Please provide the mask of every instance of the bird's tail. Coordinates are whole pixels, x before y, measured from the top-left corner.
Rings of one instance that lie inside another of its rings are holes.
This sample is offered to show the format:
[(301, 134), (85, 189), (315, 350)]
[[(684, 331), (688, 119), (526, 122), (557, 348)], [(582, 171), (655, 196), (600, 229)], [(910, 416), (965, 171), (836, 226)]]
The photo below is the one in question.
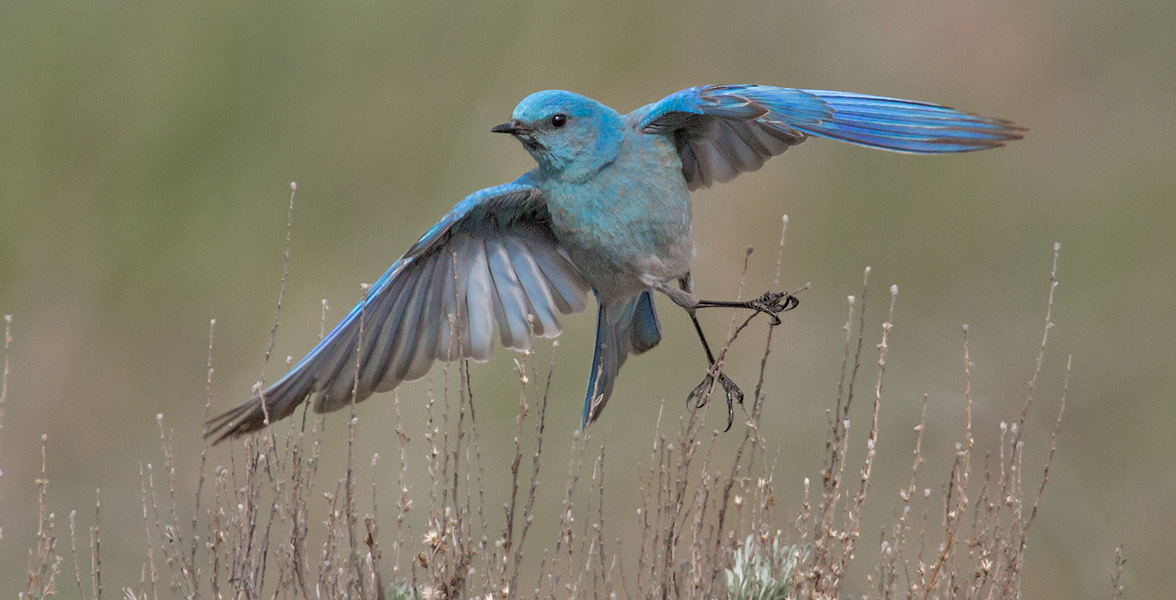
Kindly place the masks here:
[(630, 353), (640, 354), (656, 346), (661, 338), (661, 328), (656, 312), (651, 291), (646, 291), (638, 295), (624, 300), (601, 303), (599, 307), (595, 349), (582, 416), (581, 427), (585, 427), (599, 416), (611, 394), (617, 374)]

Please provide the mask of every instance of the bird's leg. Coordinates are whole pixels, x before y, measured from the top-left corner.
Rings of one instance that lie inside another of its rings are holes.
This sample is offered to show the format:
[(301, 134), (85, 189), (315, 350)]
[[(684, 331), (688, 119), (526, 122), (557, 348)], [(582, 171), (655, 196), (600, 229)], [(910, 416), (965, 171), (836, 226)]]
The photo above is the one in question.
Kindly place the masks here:
[(679, 280), (679, 288), (663, 284), (656, 287), (685, 310), (691, 318), (708, 361), (707, 374), (699, 385), (694, 388), (687, 397), (687, 403), (700, 407), (704, 405), (716, 383), (722, 386), (726, 398), (728, 411), (727, 430), (731, 427), (734, 417), (733, 407), (735, 402), (742, 404), (744, 395), (738, 386), (722, 371), (711, 349), (696, 315), (697, 308), (717, 306), (717, 304), (705, 304), (692, 294), (692, 280), (688, 274)]
[(736, 400), (742, 405), (743, 399), (743, 394), (739, 387), (726, 375), (722, 372), (711, 350), (695, 313), (688, 311), (708, 360), (708, 371), (702, 382), (687, 396), (687, 403), (695, 402), (697, 407), (703, 406), (715, 384), (716, 378), (723, 388), (726, 396), (728, 409), (728, 431), (733, 421), (733, 405)]

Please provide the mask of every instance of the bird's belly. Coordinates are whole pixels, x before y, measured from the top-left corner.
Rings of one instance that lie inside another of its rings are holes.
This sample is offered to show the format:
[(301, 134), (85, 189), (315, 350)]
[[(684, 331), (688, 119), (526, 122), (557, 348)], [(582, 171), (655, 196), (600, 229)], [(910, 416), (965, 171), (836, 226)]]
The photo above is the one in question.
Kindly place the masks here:
[(549, 203), (554, 231), (575, 264), (602, 299), (621, 298), (634, 295), (659, 283), (674, 281), (688, 274), (693, 253), (689, 199), (686, 191), (660, 189), (656, 186), (635, 184), (628, 186), (606, 186), (575, 198), (562, 198)]

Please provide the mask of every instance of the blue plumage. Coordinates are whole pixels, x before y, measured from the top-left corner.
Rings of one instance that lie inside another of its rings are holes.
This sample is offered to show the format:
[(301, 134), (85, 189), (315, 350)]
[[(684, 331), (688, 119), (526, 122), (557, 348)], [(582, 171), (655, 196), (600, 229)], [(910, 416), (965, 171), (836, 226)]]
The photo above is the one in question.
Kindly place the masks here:
[[(561, 332), (557, 315), (583, 311), (589, 289), (598, 300), (596, 347), (582, 414), (582, 426), (597, 418), (611, 395), (618, 372), (628, 356), (654, 348), (663, 335), (651, 293), (657, 290), (694, 315), (696, 309), (717, 306), (747, 308), (772, 314), (795, 306), (795, 299), (781, 293), (742, 303), (698, 300), (691, 291), (689, 267), (693, 253), (689, 192), (761, 168), (766, 160), (813, 136), (893, 151), (926, 154), (963, 152), (996, 147), (1020, 138), (1023, 130), (1009, 123), (920, 102), (842, 92), (747, 85), (690, 87), (625, 115), (586, 97), (563, 91), (538, 92), (516, 106), (511, 120), (492, 130), (514, 135), (538, 162), (537, 168), (511, 183), (481, 190), (465, 198), (423, 235), (378, 279), (361, 302), (282, 378), (244, 404), (211, 420), (209, 434), (223, 438), (250, 432), (289, 415), (312, 394), (316, 411), (325, 412), (346, 406), (354, 390), (355, 402), (425, 375), (435, 360), (488, 359), (496, 330), (503, 346), (526, 350), (535, 335), (551, 337)], [(710, 372), (703, 383), (720, 381), (727, 395), (729, 427), (732, 400), (743, 397), (734, 383), (720, 373)], [(709, 362), (715, 360), (697, 328)]]

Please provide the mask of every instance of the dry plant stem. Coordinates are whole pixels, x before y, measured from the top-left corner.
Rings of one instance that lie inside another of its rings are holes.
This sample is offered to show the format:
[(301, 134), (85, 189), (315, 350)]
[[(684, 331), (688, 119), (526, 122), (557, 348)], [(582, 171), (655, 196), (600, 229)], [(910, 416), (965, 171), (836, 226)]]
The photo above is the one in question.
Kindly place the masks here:
[(167, 471), (169, 501), (168, 508), (170, 525), (174, 533), (170, 537), (174, 538), (175, 555), (180, 563), (179, 567), (185, 571), (185, 579), (191, 579), (192, 571), (184, 565), (182, 553), (178, 547), (182, 542), (182, 534), (179, 527), (176, 503), (174, 457), (171, 449), (173, 432), (165, 430), (163, 426), (163, 413), (158, 413), (157, 422), (160, 432), (161, 443), (165, 458), (165, 467)]
[[(480, 437), (475, 416), (472, 390), (469, 386), (469, 363), (464, 359), (459, 362), (459, 392), (470, 411), (471, 418), (470, 425), (476, 468), (475, 483), (477, 491), (477, 513), (480, 525), (480, 546), (483, 550), (483, 568), (488, 579), (492, 572), (492, 563), (498, 555), (497, 550), (491, 551), (486, 548), (489, 541), (489, 526), (485, 515), (484, 476), (484, 469), (480, 447)], [(467, 487), (467, 498), (471, 492)], [(467, 486), (469, 477), (467, 472)], [(469, 464), (467, 459), (467, 468)]]
[(371, 566), (371, 582), (378, 600), (384, 600), (385, 595), (380, 568), (381, 553), (378, 540), (378, 513), (377, 490), (377, 480), (376, 476), (379, 458), (379, 454), (374, 454), (371, 461), (372, 477), (372, 514), (365, 517), (364, 521), (367, 534), (365, 542), (368, 547)]
[(572, 507), (572, 499), (579, 476), (581, 468), (584, 449), (590, 437), (590, 432), (582, 430), (572, 436), (566, 489), (559, 520), (551, 567), (548, 577), (549, 583), (549, 596), (558, 598), (557, 591), (562, 572), (560, 566), (562, 555), (561, 551), (566, 543), (570, 547), (574, 537), (570, 524)]
[(271, 329), (269, 342), (264, 357), (260, 376), (256, 384), (261, 406), (263, 410), (264, 423), (267, 427), (272, 444), (271, 449), (273, 456), (277, 456), (276, 438), (272, 429), (268, 408), (264, 394), (266, 373), (271, 355), (276, 342), (276, 334), (279, 327), (281, 311), (288, 277), (294, 206), (294, 200), (296, 192), (296, 183), (291, 181), (286, 235), (283, 256), (283, 274), (280, 281), (280, 289), (275, 311), (274, 321)]
[[(3, 370), (0, 374), (0, 440), (2, 440), (4, 407), (7, 395), (9, 368), (9, 353), (11, 341), (11, 315), (4, 315), (5, 326), (4, 337), (4, 359)], [(0, 524), (0, 540), (3, 540), (3, 526)], [(3, 476), (3, 469), (0, 467), (0, 476)]]
[[(448, 481), (449, 462), (452, 458), (453, 468), (452, 490), (453, 506), (459, 510), (464, 510), (469, 513), (470, 506), (467, 470), (467, 499), (464, 507), (458, 508), (460, 474), (459, 473), (461, 443), (465, 435), (464, 422), (466, 406), (465, 397), (460, 388), (460, 375), (459, 380), (458, 419), (456, 436), (457, 441), (451, 455), (448, 450), (450, 399), (450, 360), (454, 358), (455, 340), (460, 353), (460, 340), (456, 340), (456, 320), (460, 312), (459, 308), (454, 315), (447, 318), (450, 328), (446, 359), (442, 365), (442, 394), (444, 410), (443, 421), (445, 431), (443, 445), (447, 454), (443, 465), (441, 481)], [(455, 294), (454, 299), (455, 305), (460, 305), (460, 299), (457, 294), (457, 278), (456, 251), (450, 251), (450, 266), (454, 271)], [(466, 529), (455, 532), (455, 539), (463, 543), (472, 537), (469, 522), (465, 521)], [(448, 492), (443, 490), (442, 504), (447, 506), (446, 499)], [(434, 382), (430, 377), (429, 384), (431, 390)], [(460, 553), (463, 548), (456, 548)]]
[[(190, 552), (187, 558), (188, 569), (194, 574), (198, 573), (196, 565), (196, 557), (200, 538), (197, 534), (201, 500), (206, 473), (209, 444), (205, 441), (202, 445), (197, 484), (195, 490), (191, 534), (192, 538)], [(204, 424), (201, 439), (207, 440), (208, 423), (211, 418), (211, 406), (213, 398), (212, 384), (214, 371), (213, 362), (214, 335), (216, 320), (211, 318), (209, 326), (209, 338), (206, 369), (206, 400)], [(199, 588), (200, 576), (193, 576), (193, 596), (199, 596)]]
[[(963, 349), (965, 384), (965, 443), (956, 445), (956, 455), (946, 489), (944, 511), (944, 525), (945, 537), (939, 548), (938, 556), (928, 578), (919, 585), (924, 589), (923, 598), (927, 598), (936, 588), (940, 574), (949, 560), (954, 560), (956, 554), (955, 541), (969, 501), (969, 477), (971, 469), (970, 456), (974, 441), (971, 426), (972, 407), (971, 386), (971, 365), (967, 336), (969, 330), (966, 324), (962, 327), (963, 335)], [(954, 575), (954, 564), (945, 570)]]
[(257, 531), (262, 505), (261, 497), (262, 483), (260, 476), (268, 461), (266, 454), (259, 451), (257, 445), (266, 440), (256, 437), (247, 442), (246, 483), (245, 502), (241, 503), (245, 508), (241, 516), (239, 535), (244, 545), (244, 555), (248, 560), (242, 565), (247, 569), (240, 580), (238, 589), (252, 596), (257, 596), (264, 587), (264, 566), (268, 555), (269, 529), (265, 529), (265, 537), (260, 536)]
[[(452, 509), (452, 513), (445, 515), (448, 521), (454, 525), (449, 531), (453, 541), (453, 549), (456, 556), (462, 556), (466, 554), (465, 541), (461, 528), (463, 519), (458, 506), (459, 461), (460, 447), (463, 436), (462, 428), (464, 415), (463, 406), (459, 404), (459, 419), (456, 434), (456, 441), (452, 452), (450, 452), (449, 438), (451, 429), (449, 418), (450, 408), (447, 380), (442, 395), (442, 460), (440, 481), (442, 494), (441, 505), (447, 509)], [(453, 466), (452, 483), (452, 501), (450, 501), (449, 472), (451, 461)], [(430, 378), (430, 388), (433, 382)]]
[[(459, 393), (457, 405), (458, 418), (455, 444), (452, 453), (453, 471), (452, 486), (454, 517), (455, 521), (453, 534), (455, 555), (464, 558), (459, 561), (468, 564), (476, 554), (484, 554), (485, 540), (475, 541), (473, 535), (473, 502), (470, 487), (470, 447), (466, 448), (464, 452), (466, 463), (462, 469), (462, 443), (466, 436), (465, 422), (466, 408), (462, 395)], [(444, 399), (447, 415), (449, 411), (448, 362), (446, 368)], [(462, 587), (454, 593), (461, 593), (465, 591), (465, 575), (455, 572), (450, 581), (457, 581), (456, 577), (460, 577)], [(465, 470), (465, 489), (464, 499), (459, 496), (461, 473)], [(471, 413), (471, 422), (475, 416)]]
[[(580, 559), (579, 564), (569, 561), (568, 568), (569, 579), (575, 574), (574, 583), (567, 586), (569, 592), (568, 597), (572, 599), (579, 598), (581, 594), (587, 587), (584, 581), (585, 575), (592, 573), (592, 557), (597, 550), (594, 536), (590, 535), (589, 529), (591, 520), (585, 517), (579, 540), (578, 555)], [(593, 470), (590, 477), (590, 482), (597, 482), (599, 463), (597, 460), (593, 465)], [(591, 496), (587, 496), (587, 505), (584, 510), (584, 514), (591, 514), (592, 510)], [(602, 435), (602, 446), (605, 441)], [(596, 575), (592, 574), (594, 581)]]
[(43, 434), (41, 438), (41, 450), (42, 466), (40, 478), (35, 481), (38, 491), (38, 530), (36, 547), (29, 550), (28, 576), (25, 597), (41, 599), (56, 593), (55, 581), (62, 558), (55, 556), (56, 538), (53, 532), (54, 514), (48, 511), (47, 494), (47, 435)]
[(662, 557), (661, 568), (664, 575), (659, 585), (659, 595), (664, 597), (668, 594), (678, 596), (682, 595), (677, 577), (672, 576), (676, 562), (676, 552), (686, 516), (687, 488), (690, 482), (689, 469), (698, 446), (697, 433), (701, 423), (698, 408), (692, 407), (687, 417), (679, 419), (679, 434), (675, 450), (676, 458), (676, 466), (675, 473), (666, 486), (668, 492), (663, 499), (662, 511), (665, 527), (661, 547)]
[[(1056, 452), (1057, 438), (1060, 431), (1067, 398), (1072, 361), (1072, 356), (1068, 356), (1062, 394), (1059, 403), (1059, 408), (1054, 427), (1051, 433), (1049, 453), (1043, 471), (1042, 479), (1033, 503), (1029, 516), (1022, 529), (1017, 551), (1017, 555), (1023, 559), (1024, 552), (1027, 542), (1028, 531), (1037, 515), (1041, 499), (1049, 477), (1049, 472)], [(1022, 566), (1018, 561), (1017, 572), (1019, 573)]]
[[(646, 572), (642, 565), (650, 565), (651, 589), (653, 585), (653, 562), (647, 553), (654, 541), (651, 537), (652, 526), (649, 519), (650, 497), (650, 491), (647, 484), (641, 484), (641, 495), (642, 501), (640, 510), (642, 539), (637, 564), (635, 585), (637, 590), (641, 590), (642, 575)], [(660, 426), (665, 407), (664, 398), (659, 408), (658, 416), (655, 423), (654, 434), (648, 464), (648, 469), (645, 481), (651, 483), (659, 481), (659, 473), (655, 469), (655, 465), (662, 465), (657, 459), (659, 448), (664, 442), (664, 437), (660, 432)], [(627, 594), (628, 597), (635, 597), (634, 594)]]
[[(718, 519), (715, 528), (718, 532), (722, 532), (724, 526), (731, 493), (736, 477), (740, 471), (740, 463), (748, 442), (761, 449), (761, 461), (765, 452), (758, 434), (759, 420), (763, 404), (767, 362), (770, 352), (776, 325), (770, 322), (760, 365), (760, 369), (753, 399), (752, 409), (748, 419), (745, 434), (737, 450), (718, 508)], [(778, 246), (776, 270), (773, 287), (778, 287), (782, 274), (783, 255), (789, 217), (783, 214), (780, 240)], [(716, 535), (714, 539), (715, 545), (711, 556), (712, 562), (710, 581), (717, 581), (721, 571), (720, 550), (723, 539), (721, 535)], [(728, 348), (734, 340), (733, 336), (727, 343)], [(801, 289), (808, 289), (808, 285)], [(723, 353), (727, 352), (725, 346)], [(745, 271), (747, 266), (745, 260)]]
[(95, 600), (100, 600), (102, 591), (101, 580), (100, 537), (100, 490), (96, 490), (95, 517), (95, 524), (91, 529), (91, 574), (92, 598)]
[[(712, 455), (720, 435), (718, 431), (712, 430), (708, 444), (700, 469), (700, 480), (695, 487), (692, 504), (684, 504), (683, 523), (692, 512), (693, 516), (689, 533), (693, 541), (689, 546), (688, 567), (686, 574), (693, 583), (690, 587), (690, 594), (711, 597), (711, 583), (715, 580), (713, 575), (719, 562), (717, 554), (709, 551), (711, 536), (715, 531), (713, 522), (709, 531), (704, 531), (711, 502), (712, 488), (718, 483), (720, 473), (715, 473), (712, 477), (710, 467)], [(737, 458), (731, 469), (733, 475), (739, 467)], [(715, 539), (721, 539), (721, 534)]]
[(147, 488), (150, 494), (151, 506), (156, 531), (159, 536), (160, 548), (170, 572), (172, 589), (181, 591), (185, 597), (196, 597), (196, 576), (194, 567), (189, 564), (184, 554), (182, 535), (180, 531), (175, 492), (175, 473), (172, 449), (172, 442), (163, 424), (163, 414), (157, 414), (157, 424), (168, 477), (168, 518), (164, 526), (158, 507), (154, 483), (152, 465), (148, 464)]
[(848, 444), (848, 415), (853, 396), (853, 388), (860, 365), (860, 356), (864, 341), (865, 316), (865, 302), (870, 266), (864, 271), (856, 349), (851, 370), (849, 360), (852, 341), (852, 325), (856, 299), (852, 296), (848, 297), (849, 313), (844, 328), (846, 335), (840, 379), (838, 385), (838, 394), (829, 425), (829, 436), (826, 443), (825, 467), (822, 472), (822, 496), (813, 525), (813, 548), (810, 563), (813, 567), (800, 582), (808, 595), (823, 594), (836, 589), (839, 584), (838, 579), (831, 570), (833, 563), (833, 543), (839, 534), (834, 528), (834, 522)]
[(437, 458), (440, 453), (436, 445), (436, 432), (434, 407), (436, 399), (430, 386), (427, 396), (426, 407), (427, 418), (424, 437), (428, 445), (426, 469), (430, 480), (429, 491), (429, 516), (426, 528), (425, 541), (425, 552), (418, 553), (413, 563), (412, 576), (413, 587), (419, 589), (421, 585), (417, 577), (417, 567), (425, 568), (425, 573), (430, 579), (429, 586), (436, 587), (440, 582), (433, 572), (433, 566), (437, 545), (429, 543), (430, 540), (442, 535), (444, 530), (441, 524), (440, 505), (437, 493), (438, 483), (438, 473)]
[(409, 438), (404, 432), (400, 408), (399, 395), (398, 391), (394, 390), (393, 397), (395, 420), (395, 429), (400, 466), (397, 476), (397, 484), (400, 492), (396, 523), (397, 528), (396, 541), (394, 546), (393, 577), (398, 578), (400, 574), (400, 561), (405, 539), (404, 531), (405, 527), (404, 522), (405, 517), (411, 508), (411, 501), (408, 495), (407, 478), (407, 469), (406, 448)]
[(522, 552), (534, 512), (534, 506), (538, 485), (538, 478), (540, 470), (540, 460), (547, 402), (550, 391), (555, 355), (555, 349), (559, 346), (553, 342), (550, 361), (544, 389), (541, 397), (537, 401), (537, 415), (535, 427), (535, 449), (532, 459), (532, 466), (527, 501), (524, 507), (523, 518), (523, 523), (518, 541), (514, 543), (513, 570), (506, 592), (517, 593), (518, 579), (523, 557)]
[[(745, 434), (736, 451), (728, 477), (724, 485), (722, 498), (718, 505), (717, 523), (715, 527), (718, 532), (722, 532), (725, 524), (733, 487), (740, 472), (740, 466), (744, 452), (748, 443), (752, 442), (753, 446), (762, 448), (758, 434), (759, 420), (763, 399), (763, 386), (765, 378), (767, 359), (770, 352), (775, 325), (769, 325), (764, 353), (761, 359), (760, 373), (754, 396), (752, 410), (747, 423)], [(715, 535), (714, 540), (710, 581), (717, 581), (723, 566), (718, 559), (721, 555), (721, 547), (724, 541), (723, 535)], [(737, 544), (737, 540), (731, 538), (732, 547)]]
[[(514, 454), (510, 464), (511, 480), (511, 491), (508, 504), (505, 508), (505, 523), (502, 535), (502, 543), (504, 552), (513, 554), (515, 565), (514, 573), (517, 574), (518, 561), (521, 557), (521, 547), (512, 548), (514, 537), (514, 522), (519, 490), (519, 471), (522, 457), (521, 442), (524, 420), (529, 411), (526, 399), (526, 395), (528, 379), (526, 375), (526, 362), (530, 355), (530, 350), (524, 352), (522, 362), (516, 359), (515, 364), (520, 383), (518, 410), (516, 417), (516, 432), (513, 440), (514, 446)], [(502, 579), (505, 580), (506, 565), (504, 562), (503, 567)]]
[(366, 599), (366, 593), (359, 555), (359, 549), (356, 536), (356, 514), (354, 492), (354, 445), (357, 420), (355, 413), (355, 405), (359, 382), (359, 375), (362, 367), (361, 363), (366, 312), (367, 299), (370, 288), (369, 284), (363, 284), (356, 350), (356, 368), (352, 391), (349, 403), (350, 415), (348, 426), (348, 439), (345, 482), (345, 514), (349, 545), (351, 566), (355, 579), (354, 584), (361, 600)]
[[(4, 407), (7, 396), (8, 386), (10, 345), (12, 340), (11, 335), (11, 327), (12, 315), (4, 315), (5, 326), (4, 337), (4, 361), (3, 370), (0, 374), (0, 440), (2, 440), (3, 435), (3, 425)], [(3, 528), (0, 526), (0, 539), (3, 539)], [(2, 469), (0, 469), (0, 476), (2, 476)]]
[(227, 537), (222, 520), (224, 513), (221, 509), (227, 496), (226, 491), (226, 477), (224, 467), (219, 467), (213, 471), (215, 475), (214, 484), (214, 505), (217, 510), (210, 510), (208, 538), (208, 546), (210, 559), (210, 586), (213, 597), (220, 597), (219, 580), (222, 554), (221, 550)]
[[(1028, 533), (1047, 483), (1066, 402), (1071, 365), (1068, 359), (1063, 388), (1040, 485), (1029, 514), (1024, 516), (1023, 474), (1025, 409), (1019, 422), (1001, 423), (996, 461), (986, 460), (983, 484), (974, 499), (971, 489), (971, 452), (974, 446), (972, 429), (971, 364), (966, 325), (964, 331), (964, 382), (965, 414), (964, 439), (957, 443), (950, 475), (943, 487), (943, 534), (930, 563), (923, 562), (921, 548), (915, 560), (908, 560), (905, 548), (906, 518), (916, 486), (914, 474), (908, 487), (902, 491), (903, 515), (896, 530), (893, 552), (884, 543), (876, 589), (883, 598), (898, 595), (893, 585), (896, 561), (900, 560), (907, 571), (905, 597), (910, 598), (1014, 598), (1020, 595), (1020, 584)], [(1051, 276), (1050, 307), (1056, 283), (1057, 246)], [(973, 512), (970, 532), (959, 530), (970, 507)], [(1044, 352), (1039, 350), (1036, 371), (1029, 388), (1035, 388)], [(916, 469), (921, 461), (921, 430), (916, 445)], [(926, 514), (924, 510), (921, 543), (926, 543)], [(1052, 325), (1047, 311), (1045, 338)], [(912, 561), (917, 568), (914, 574), (909, 569)]]
[(1024, 428), (1023, 428), (1041, 370), (1049, 332), (1054, 326), (1051, 317), (1055, 291), (1057, 287), (1057, 265), (1060, 252), (1060, 243), (1054, 242), (1053, 262), (1050, 277), (1050, 286), (1041, 345), (1039, 351), (1033, 375), (1029, 382), (1025, 404), (1021, 414), (1018, 428), (1014, 438), (1014, 445), (1018, 444)]
[(1116, 547), (1116, 557), (1113, 570), (1111, 572), (1111, 586), (1112, 584), (1111, 600), (1119, 600), (1122, 592), (1123, 588), (1120, 582), (1123, 572), (1125, 560), (1122, 553), (1123, 549), (1123, 545), (1121, 544)]
[(1060, 243), (1054, 242), (1053, 259), (1050, 277), (1050, 285), (1041, 345), (1039, 350), (1033, 375), (1029, 383), (1025, 404), (1012, 436), (1009, 469), (1012, 473), (1015, 469), (1015, 478), (1018, 500), (1014, 506), (1015, 525), (1020, 526), (1020, 539), (1016, 548), (1007, 548), (1004, 567), (1008, 571), (1003, 592), (1006, 596), (1012, 593), (1014, 585), (1018, 584), (1023, 565), (1024, 549), (1028, 528), (1034, 519), (1039, 501), (1048, 477), (1048, 472), (1056, 446), (1056, 438), (1064, 409), (1065, 395), (1068, 385), (1070, 362), (1067, 362), (1067, 370), (1061, 403), (1054, 431), (1051, 437), (1051, 448), (1043, 476), (1043, 480), (1029, 518), (1021, 525), (1023, 502), (1019, 501), (1021, 488), (1020, 481), (1022, 473), (1021, 465), (1023, 446), (1022, 437), (1029, 408), (1031, 404), (1041, 370), (1049, 332), (1054, 326), (1051, 317), (1055, 291), (1058, 285), (1057, 276), (1057, 265), (1060, 252)]
[(352, 591), (347, 585), (340, 585), (340, 580), (346, 572), (346, 568), (342, 565), (334, 565), (332, 559), (339, 556), (339, 548), (346, 542), (342, 539), (344, 524), (340, 525), (340, 519), (343, 515), (338, 506), (339, 499), (342, 495), (343, 480), (337, 482), (333, 493), (328, 492), (325, 496), (330, 506), (325, 524), (328, 537), (322, 548), (320, 555), (322, 567), (319, 571), (319, 589), (326, 590), (326, 593), (341, 596), (349, 595)]
[(303, 412), (302, 426), (299, 431), (292, 456), (291, 472), (295, 480), (291, 490), (290, 502), (292, 507), (290, 538), (290, 574), (295, 580), (305, 600), (311, 600), (307, 582), (307, 557), (309, 553), (306, 546), (306, 539), (308, 534), (307, 519), (307, 509), (317, 467), (318, 447), (316, 436), (321, 418), (317, 420), (312, 428), (310, 442), (312, 449), (309, 459), (305, 461), (303, 441), (309, 405), (305, 405)]
[[(240, 562), (235, 560), (229, 563), (233, 573), (229, 581), (235, 585), (238, 591), (250, 596), (259, 593), (264, 581), (265, 566), (268, 556), (269, 532), (279, 507), (277, 502), (271, 504), (270, 518), (259, 546), (254, 546), (257, 512), (256, 500), (260, 491), (255, 481), (259, 468), (263, 466), (270, 477), (276, 497), (281, 497), (280, 477), (275, 477), (273, 461), (280, 461), (275, 434), (272, 427), (264, 397), (261, 401), (267, 427), (267, 435), (270, 446), (269, 459), (262, 463), (255, 451), (257, 441), (246, 441), (245, 445), (247, 453), (246, 470), (247, 485), (243, 488), (234, 485), (235, 489), (244, 491), (240, 511), (234, 511), (235, 535), (234, 552), (243, 552), (243, 557), (252, 557), (248, 560)], [(289, 203), (285, 244), (283, 256), (283, 273), (269, 342), (265, 353), (260, 377), (256, 385), (259, 395), (264, 389), (265, 375), (274, 346), (289, 272), (290, 245), (292, 234), (293, 213), (296, 184), (292, 182)], [(214, 561), (212, 581), (215, 588), (219, 581), (215, 573), (220, 561), (218, 556)], [(230, 472), (236, 481), (236, 468)], [(244, 578), (236, 573), (244, 575), (247, 571), (250, 577)], [(235, 461), (230, 449), (230, 461)]]
[[(600, 571), (598, 577), (603, 579), (605, 586), (604, 592), (605, 596), (611, 598), (614, 594), (611, 580), (608, 576), (607, 559), (603, 530), (605, 525), (604, 514), (604, 470), (606, 439), (602, 439), (600, 454), (598, 460), (599, 468), (597, 514), (597, 522), (592, 525), (596, 536), (595, 542), (599, 550), (598, 554)], [(599, 590), (597, 589), (597, 597), (599, 597)]]
[[(162, 533), (162, 529), (158, 517), (158, 511), (154, 496), (154, 490), (152, 466), (148, 462), (146, 476), (141, 462), (140, 464), (140, 476), (142, 492), (142, 504), (145, 532), (148, 543), (147, 563), (145, 567), (150, 576), (152, 597), (158, 597), (157, 584), (158, 573), (154, 559), (155, 551), (152, 545), (151, 524), (148, 502), (148, 489), (151, 489), (151, 507), (154, 511), (155, 517), (155, 531)], [(163, 543), (160, 548), (163, 549)]]
[[(749, 245), (746, 249), (734, 300), (737, 302), (741, 300), (744, 290), (746, 282), (746, 277), (750, 262), (750, 258), (754, 252), (754, 246)], [(730, 338), (736, 321), (737, 315), (737, 311), (731, 311), (727, 331), (727, 337)], [(754, 310), (753, 315), (757, 313)]]
[(782, 217), (781, 235), (778, 244), (778, 249), (776, 269), (774, 281), (774, 287), (779, 285), (782, 275), (782, 269), (784, 253), (784, 248), (786, 240), (786, 233), (789, 220), (789, 216), (785, 213)]
[(85, 594), (82, 585), (79, 565), (77, 558), (76, 535), (76, 510), (71, 510), (70, 515), (70, 542), (71, 554), (75, 577), (75, 581), (78, 587), (79, 594), (79, 598), (85, 600)]
[[(260, 543), (258, 547), (259, 556), (256, 571), (254, 588), (256, 594), (261, 594), (265, 587), (265, 578), (270, 555), (271, 534), (274, 523), (278, 521), (278, 512), (280, 508), (280, 503), (271, 501), (269, 505), (269, 515), (265, 523), (264, 531), (260, 537)], [(274, 498), (281, 498), (283, 494), (281, 488), (284, 475), (281, 469), (281, 460), (276, 448), (276, 433), (271, 429), (267, 436), (273, 448), (272, 454), (260, 454), (257, 458), (258, 469), (253, 473), (256, 479), (262, 472), (268, 477)], [(256, 510), (260, 511), (263, 507), (260, 486), (255, 501)]]
[[(907, 517), (911, 509), (911, 500), (915, 496), (917, 487), (917, 479), (919, 468), (923, 462), (922, 449), (923, 436), (926, 426), (926, 420), (928, 401), (928, 395), (924, 393), (920, 420), (919, 425), (915, 428), (916, 436), (910, 482), (905, 490), (900, 491), (900, 497), (902, 501), (902, 510), (900, 518), (895, 530), (895, 540), (893, 548), (898, 562), (903, 566), (906, 589), (913, 589), (915, 583), (910, 570), (910, 559), (905, 555), (907, 524)], [(894, 563), (892, 560), (891, 565), (892, 572)]]
[(879, 356), (871, 425), (867, 438), (867, 453), (860, 472), (860, 485), (854, 499), (854, 506), (848, 512), (847, 531), (843, 532), (844, 538), (837, 578), (843, 577), (852, 559), (855, 542), (860, 535), (860, 526), (876, 451), (878, 431), (878, 422), (882, 393), (882, 388), (888, 352), (889, 335), (893, 325), (894, 310), (898, 289), (896, 285), (891, 285), (891, 299), (887, 320), (882, 326), (883, 331), (881, 341), (878, 346)]
[[(770, 323), (766, 338), (764, 351), (760, 363), (759, 377), (757, 381), (750, 421), (758, 426), (758, 422), (764, 399), (763, 392), (768, 358), (770, 354), (775, 324)], [(781, 235), (779, 242), (775, 277), (773, 283), (773, 288), (778, 289), (782, 275), (782, 269), (787, 227), (790, 218), (785, 213), (782, 217)], [(811, 287), (811, 283), (807, 283), (797, 292), (806, 290)], [(747, 440), (747, 435), (745, 435), (744, 444)], [(749, 430), (748, 434), (753, 433)]]

